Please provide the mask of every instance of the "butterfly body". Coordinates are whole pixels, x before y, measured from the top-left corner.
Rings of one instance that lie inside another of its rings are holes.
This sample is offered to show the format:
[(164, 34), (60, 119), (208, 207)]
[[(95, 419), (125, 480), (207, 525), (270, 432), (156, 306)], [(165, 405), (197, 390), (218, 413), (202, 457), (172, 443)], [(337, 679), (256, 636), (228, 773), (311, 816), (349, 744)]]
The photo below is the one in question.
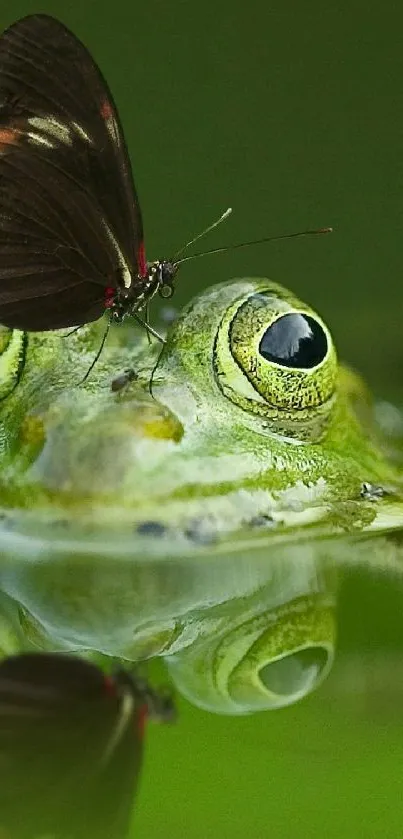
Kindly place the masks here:
[(148, 304), (157, 293), (165, 299), (171, 297), (173, 293), (173, 281), (178, 267), (174, 262), (157, 260), (147, 264), (146, 276), (136, 277), (137, 283), (132, 280), (128, 289), (110, 287), (105, 290), (105, 308), (110, 310), (111, 319), (118, 324), (128, 315), (136, 315)]

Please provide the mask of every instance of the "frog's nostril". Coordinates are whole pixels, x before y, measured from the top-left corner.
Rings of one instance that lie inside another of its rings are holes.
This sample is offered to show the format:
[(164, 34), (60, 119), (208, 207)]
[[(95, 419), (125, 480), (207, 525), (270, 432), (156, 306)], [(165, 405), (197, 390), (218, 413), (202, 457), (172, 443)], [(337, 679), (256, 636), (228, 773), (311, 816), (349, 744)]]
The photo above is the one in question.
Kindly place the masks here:
[(325, 648), (316, 646), (296, 651), (264, 666), (259, 672), (260, 680), (269, 691), (280, 696), (289, 696), (308, 693), (317, 683), (328, 664), (329, 655)]

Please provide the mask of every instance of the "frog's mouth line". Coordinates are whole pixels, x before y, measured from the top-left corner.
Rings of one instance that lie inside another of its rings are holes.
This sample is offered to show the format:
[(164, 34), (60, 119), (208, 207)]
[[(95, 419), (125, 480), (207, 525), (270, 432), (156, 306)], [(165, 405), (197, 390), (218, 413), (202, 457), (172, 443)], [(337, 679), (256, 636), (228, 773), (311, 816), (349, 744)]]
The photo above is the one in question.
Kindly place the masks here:
[[(402, 529), (402, 512), (400, 503), (388, 501), (386, 506), (367, 504), (372, 514), (367, 522), (360, 520), (360, 527), (353, 523), (349, 530), (344, 520), (339, 522), (328, 505), (320, 504), (300, 510), (291, 510), (266, 517), (261, 516), (249, 526), (240, 526), (236, 531), (222, 532), (211, 538), (194, 524), (193, 529), (176, 527), (168, 528), (158, 522), (140, 522), (135, 532), (132, 525), (127, 528), (120, 522), (113, 526), (101, 527), (99, 522), (70, 522), (65, 519), (50, 518), (49, 513), (41, 515), (24, 511), (19, 513), (4, 511), (0, 531), (0, 548), (3, 563), (31, 560), (37, 562), (66, 557), (73, 561), (82, 562), (84, 557), (96, 557), (101, 562), (115, 560), (145, 562), (159, 560), (174, 560), (203, 557), (203, 561), (215, 560), (217, 556), (234, 556), (258, 550), (277, 550), (313, 540), (335, 544), (339, 540), (344, 546), (346, 539), (365, 542), (369, 534), (392, 535)], [(393, 562), (393, 550), (389, 560)]]

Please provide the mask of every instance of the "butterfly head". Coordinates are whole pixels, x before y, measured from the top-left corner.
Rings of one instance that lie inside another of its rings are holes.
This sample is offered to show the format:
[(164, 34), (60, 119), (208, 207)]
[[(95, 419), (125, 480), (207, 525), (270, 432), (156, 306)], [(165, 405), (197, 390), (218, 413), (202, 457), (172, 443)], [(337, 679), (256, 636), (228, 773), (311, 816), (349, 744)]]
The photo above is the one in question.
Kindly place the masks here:
[(166, 260), (165, 261), (157, 260), (148, 264), (148, 279), (150, 284), (151, 294), (152, 297), (157, 291), (159, 295), (165, 299), (170, 298), (174, 292), (174, 281), (179, 265), (178, 263)]
[(176, 709), (172, 692), (168, 689), (154, 689), (147, 680), (143, 678), (135, 671), (130, 672), (129, 670), (118, 667), (114, 674), (114, 686), (118, 693), (121, 697), (128, 693), (134, 697), (138, 706), (143, 709), (144, 716), (155, 721), (164, 722), (174, 722), (176, 719)]

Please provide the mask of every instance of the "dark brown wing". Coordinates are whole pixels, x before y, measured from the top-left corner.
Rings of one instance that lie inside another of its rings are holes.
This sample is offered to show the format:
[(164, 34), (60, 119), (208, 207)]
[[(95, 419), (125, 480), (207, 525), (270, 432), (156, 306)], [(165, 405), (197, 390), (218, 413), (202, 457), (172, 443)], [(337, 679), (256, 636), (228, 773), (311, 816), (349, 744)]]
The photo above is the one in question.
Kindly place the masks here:
[(123, 134), (110, 91), (98, 68), (84, 46), (63, 24), (45, 14), (23, 18), (6, 30), (0, 38), (0, 324), (31, 330), (53, 329), (92, 321), (104, 312), (105, 288), (128, 287), (132, 276), (145, 273), (142, 220)]
[(29, 839), (47, 835), (60, 839), (120, 839), (127, 836), (134, 799), (136, 783), (141, 764), (142, 746), (139, 731), (140, 709), (129, 689), (119, 693), (119, 685), (108, 681), (98, 668), (75, 657), (52, 654), (26, 654), (6, 659), (0, 666), (0, 834), (15, 839)]

